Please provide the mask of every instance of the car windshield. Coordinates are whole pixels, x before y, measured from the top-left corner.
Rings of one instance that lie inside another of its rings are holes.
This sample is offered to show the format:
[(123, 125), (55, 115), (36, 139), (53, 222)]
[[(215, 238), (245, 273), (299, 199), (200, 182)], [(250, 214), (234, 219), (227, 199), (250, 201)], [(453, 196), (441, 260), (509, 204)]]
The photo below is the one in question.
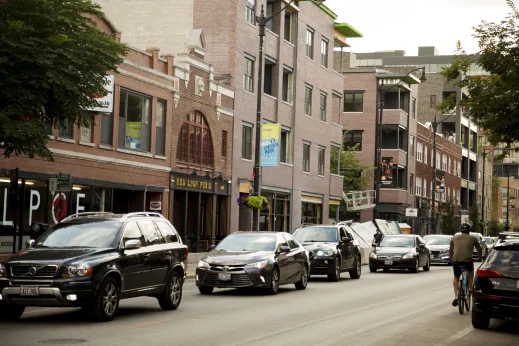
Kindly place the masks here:
[(439, 236), (425, 236), (423, 239), (427, 245), (450, 245), (450, 239), (449, 237)]
[(388, 236), (384, 237), (380, 244), (380, 247), (399, 247), (410, 248), (415, 247), (415, 241), (413, 237), (405, 237), (401, 236), (395, 237)]
[(117, 246), (117, 236), (122, 223), (117, 221), (109, 221), (104, 220), (100, 221), (91, 221), (84, 223), (66, 223), (58, 224), (47, 232), (40, 238), (36, 242), (34, 247), (41, 248), (111, 248)]
[(338, 242), (337, 229), (334, 227), (303, 227), (305, 228), (300, 228), (296, 230), (293, 234), (294, 238), (301, 243), (308, 242)]
[(246, 252), (269, 251), (274, 251), (276, 243), (276, 235), (260, 234), (232, 234), (223, 239), (214, 250), (218, 250), (228, 252)]
[(493, 239), (491, 238), (485, 238), (485, 241), (487, 245), (492, 245), (493, 243)]

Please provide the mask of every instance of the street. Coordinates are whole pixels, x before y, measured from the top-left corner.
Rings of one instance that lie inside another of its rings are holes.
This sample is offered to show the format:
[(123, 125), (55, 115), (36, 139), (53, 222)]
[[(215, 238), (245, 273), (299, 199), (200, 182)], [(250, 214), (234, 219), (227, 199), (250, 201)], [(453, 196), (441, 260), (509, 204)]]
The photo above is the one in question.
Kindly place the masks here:
[(331, 283), (320, 277), (312, 278), (306, 291), (296, 291), (292, 285), (282, 287), (278, 296), (267, 296), (254, 291), (218, 290), (211, 296), (200, 296), (192, 278), (185, 281), (183, 301), (178, 311), (163, 312), (154, 298), (144, 298), (122, 301), (118, 316), (111, 323), (90, 323), (81, 310), (34, 308), (28, 309), (20, 321), (16, 323), (0, 323), (2, 345), (14, 345), (19, 346), (48, 344), (79, 345), (224, 345), (228, 346), (251, 345), (311, 345), (315, 346), (354, 345), (486, 345), (517, 345), (519, 329), (513, 322), (493, 321), (489, 332), (472, 329), (470, 314), (459, 315), (457, 308), (451, 306), (453, 295), (451, 285), (452, 267), (433, 267), (429, 273), (421, 271), (416, 275), (406, 272), (370, 273), (364, 265), (362, 278), (352, 281), (346, 273), (340, 283)]

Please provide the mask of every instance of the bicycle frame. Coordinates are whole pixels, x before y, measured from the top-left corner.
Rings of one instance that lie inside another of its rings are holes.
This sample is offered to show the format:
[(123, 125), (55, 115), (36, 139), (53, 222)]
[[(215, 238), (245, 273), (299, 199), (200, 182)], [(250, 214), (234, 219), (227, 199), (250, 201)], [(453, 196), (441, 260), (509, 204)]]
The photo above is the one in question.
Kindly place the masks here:
[(470, 310), (470, 301), (471, 299), (468, 286), (468, 272), (466, 268), (462, 268), (462, 274), (459, 281), (458, 294), (458, 305), (460, 314), (463, 314), (465, 309), (468, 311)]

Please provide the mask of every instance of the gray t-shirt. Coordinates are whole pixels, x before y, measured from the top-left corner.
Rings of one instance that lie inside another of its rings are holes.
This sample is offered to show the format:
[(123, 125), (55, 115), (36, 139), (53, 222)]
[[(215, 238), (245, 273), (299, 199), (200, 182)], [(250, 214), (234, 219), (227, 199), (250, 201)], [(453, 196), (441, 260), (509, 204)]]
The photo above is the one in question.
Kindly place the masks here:
[(477, 238), (469, 234), (465, 234), (461, 233), (454, 236), (451, 241), (450, 246), (449, 253), (451, 258), (453, 262), (463, 262), (472, 261), (473, 250), (475, 246), (480, 256), (482, 249), (480, 244)]

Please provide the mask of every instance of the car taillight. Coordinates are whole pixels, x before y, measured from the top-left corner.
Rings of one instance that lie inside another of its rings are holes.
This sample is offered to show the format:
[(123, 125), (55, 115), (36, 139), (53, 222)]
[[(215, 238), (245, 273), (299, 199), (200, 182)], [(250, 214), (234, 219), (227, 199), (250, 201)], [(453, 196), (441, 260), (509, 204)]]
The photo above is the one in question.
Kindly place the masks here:
[(189, 252), (188, 247), (186, 247), (186, 258), (188, 256)]
[(500, 277), (504, 276), (499, 272), (494, 270), (483, 269), (479, 269), (477, 273), (478, 277), (481, 278), (491, 278)]

